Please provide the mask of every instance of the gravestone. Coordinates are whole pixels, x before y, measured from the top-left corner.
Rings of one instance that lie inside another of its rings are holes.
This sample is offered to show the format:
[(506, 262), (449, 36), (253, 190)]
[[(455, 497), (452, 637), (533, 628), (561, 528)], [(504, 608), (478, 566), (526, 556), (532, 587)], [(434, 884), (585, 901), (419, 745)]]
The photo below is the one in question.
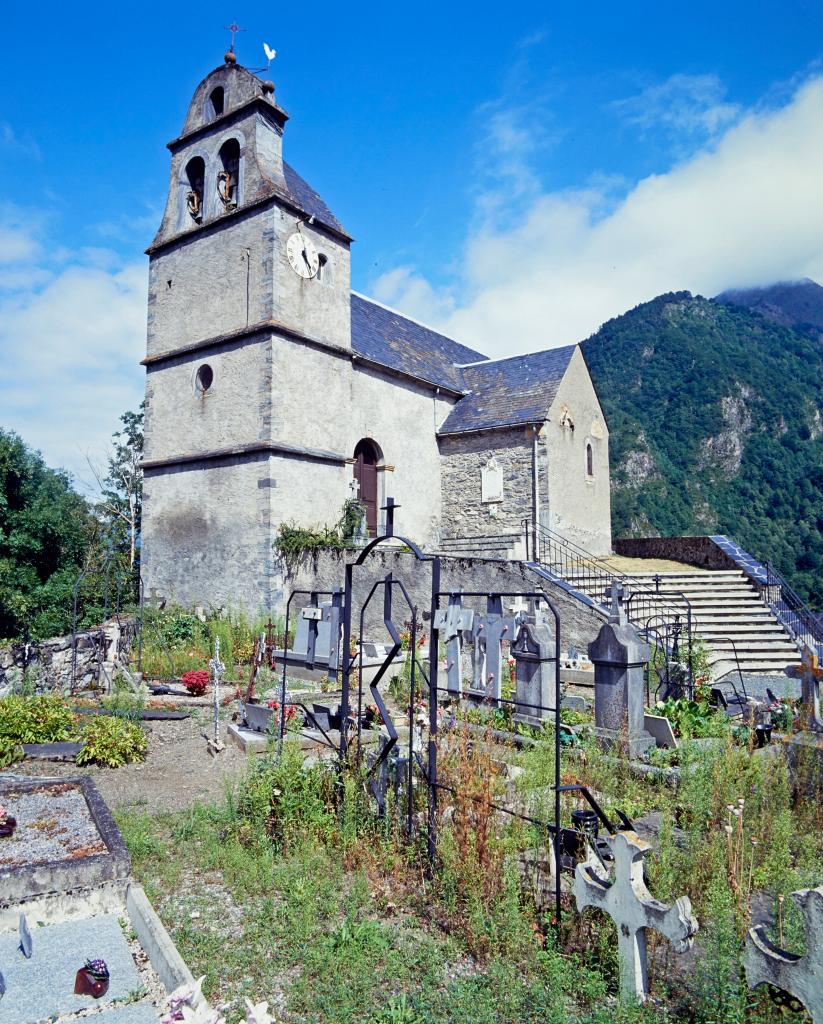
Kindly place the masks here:
[(659, 932), (669, 939), (677, 952), (682, 953), (691, 947), (699, 923), (692, 914), (690, 899), (684, 895), (669, 906), (652, 897), (644, 882), (644, 856), (652, 846), (633, 832), (620, 832), (608, 839), (614, 858), (614, 880), (602, 878), (591, 861), (578, 863), (575, 870), (574, 892), (578, 911), (590, 906), (604, 910), (617, 925), (620, 980), (620, 999), (625, 1002), (645, 1001), (648, 991), (646, 930), (650, 928)]
[(548, 623), (536, 621), (535, 615), (530, 615), (520, 625), (510, 650), (516, 664), (515, 721), (535, 726), (539, 726), (555, 714), (556, 704), (556, 684), (558, 667), (555, 655), (555, 645)]
[(447, 678), (447, 691), (450, 696), (458, 698), (462, 697), (463, 669), (463, 657), (465, 636), (471, 633), (474, 621), (474, 611), (463, 607), (461, 594), (450, 594), (447, 608), (438, 610), (435, 614), (434, 627), (438, 630), (445, 645), (447, 664), (446, 672)]
[(761, 984), (770, 984), (804, 1005), (814, 1024), (823, 1024), (823, 885), (815, 889), (801, 890), (790, 894), (803, 912), (806, 952), (800, 955), (785, 951), (770, 941), (762, 924), (749, 929), (744, 964), (748, 984), (751, 989)]
[(495, 707), (499, 706), (502, 689), (503, 662), (502, 657), (502, 643), (513, 638), (515, 619), (503, 614), (502, 599), (499, 595), (490, 595), (487, 599), (487, 609), (485, 614), (475, 616), (472, 632), (473, 643), (472, 656), (472, 682), (468, 696), (475, 700), (491, 701)]
[(621, 584), (615, 583), (606, 589), (606, 598), (611, 601), (609, 620), (602, 627), (595, 641), (588, 645), (588, 654), (594, 666), (595, 700), (595, 733), (605, 747), (625, 746), (630, 757), (637, 757), (655, 745), (655, 739), (646, 732), (644, 726), (645, 683), (644, 670), (650, 656), (650, 646), (642, 640), (636, 628), (628, 621), (625, 603), (630, 593)]
[(801, 713), (802, 731), (789, 736), (785, 742), (785, 751), (789, 767), (794, 778), (802, 778), (802, 786), (809, 788), (808, 797), (818, 799), (823, 783), (823, 716), (821, 712), (821, 699), (820, 688), (823, 681), (823, 666), (820, 665), (818, 655), (808, 647), (804, 647), (801, 664), (793, 673), (801, 677)]

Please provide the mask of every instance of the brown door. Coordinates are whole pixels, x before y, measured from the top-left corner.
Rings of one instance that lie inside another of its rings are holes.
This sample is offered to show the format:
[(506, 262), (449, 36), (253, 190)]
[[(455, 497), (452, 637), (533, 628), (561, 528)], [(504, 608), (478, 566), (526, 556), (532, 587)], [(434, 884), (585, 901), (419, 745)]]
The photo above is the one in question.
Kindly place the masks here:
[(358, 496), (365, 506), (366, 510), (366, 522), (369, 535), (373, 537), (377, 534), (378, 509), (377, 466), (379, 457), (375, 446), (369, 441), (364, 439), (357, 444), (354, 455), (355, 461), (355, 477), (359, 485)]

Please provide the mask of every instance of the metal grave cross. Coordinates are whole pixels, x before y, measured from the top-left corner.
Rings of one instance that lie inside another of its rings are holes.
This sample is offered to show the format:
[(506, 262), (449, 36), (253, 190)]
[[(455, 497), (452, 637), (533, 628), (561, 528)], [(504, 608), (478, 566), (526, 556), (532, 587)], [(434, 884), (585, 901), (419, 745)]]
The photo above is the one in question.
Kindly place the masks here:
[(474, 646), (472, 661), (473, 674), (471, 696), (491, 699), (497, 707), (501, 697), (502, 685), (502, 642), (514, 639), (515, 619), (509, 616), (503, 616), (502, 599), (499, 595), (490, 595), (487, 599), (487, 610), (485, 615), (476, 617), (473, 630)]
[(445, 644), (447, 663), (447, 690), (450, 696), (462, 697), (463, 659), (463, 634), (471, 630), (474, 622), (474, 613), (471, 609), (463, 608), (462, 597), (459, 593), (449, 595), (449, 602), (447, 609), (440, 609), (435, 613), (434, 626), (440, 633)]
[(225, 667), (220, 658), (220, 640), (218, 635), (214, 642), (214, 656), (209, 663), (209, 667), (212, 672), (213, 678), (213, 736), (209, 743), (211, 751), (218, 751), (223, 749), (223, 745), (220, 740), (219, 733), (219, 691), (221, 679), (225, 672)]
[(823, 885), (814, 889), (796, 891), (790, 894), (803, 913), (806, 951), (803, 955), (790, 953), (773, 944), (766, 936), (764, 925), (749, 929), (744, 964), (749, 989), (765, 982), (772, 985), (793, 997), (804, 1005), (814, 1024), (823, 1024)]
[(671, 906), (653, 898), (646, 887), (644, 875), (644, 857), (652, 845), (630, 831), (622, 831), (609, 838), (614, 858), (614, 880), (603, 879), (589, 861), (576, 866), (573, 890), (579, 912), (589, 906), (603, 909), (617, 925), (620, 980), (620, 999), (625, 1002), (644, 1001), (648, 993), (646, 929), (651, 928), (663, 934), (672, 942), (677, 952), (685, 952), (692, 944), (698, 925), (687, 896), (679, 897)]

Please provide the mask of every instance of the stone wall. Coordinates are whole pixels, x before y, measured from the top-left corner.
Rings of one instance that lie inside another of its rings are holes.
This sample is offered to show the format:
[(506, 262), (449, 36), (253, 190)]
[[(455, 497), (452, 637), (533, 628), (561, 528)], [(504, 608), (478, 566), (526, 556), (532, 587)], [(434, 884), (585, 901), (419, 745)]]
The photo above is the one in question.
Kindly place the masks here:
[[(565, 652), (571, 644), (582, 650), (595, 638), (606, 619), (594, 610), (582, 604), (560, 589), (535, 576), (522, 563), (447, 557), (441, 557), (441, 587), (443, 591), (477, 591), (484, 595), (493, 592), (533, 592), (543, 590), (558, 608), (561, 621), (561, 643)], [(358, 633), (360, 608), (373, 584), (390, 572), (406, 587), (411, 599), (425, 619), (427, 632), (431, 595), (431, 564), (417, 561), (413, 554), (379, 549), (370, 555), (364, 565), (354, 570), (355, 611), (352, 630)], [(352, 555), (336, 552), (324, 552), (313, 558), (306, 558), (288, 581), (287, 594), (294, 590), (329, 590), (344, 586), (346, 563)], [(367, 639), (382, 642), (387, 635), (382, 618), (382, 587), (372, 600), (366, 613), (364, 633)], [(397, 588), (394, 621), (398, 625), (408, 618), (407, 608)], [(307, 598), (299, 596), (292, 603), (292, 622), (299, 608), (307, 603)], [(480, 608), (485, 607), (481, 597), (474, 606)]]
[[(444, 436), (439, 439), (442, 477), (442, 515), (441, 534), (442, 538), (521, 534), (523, 518), (531, 520), (533, 507), (533, 432), (531, 428), (520, 428)], [(503, 473), (503, 498), (502, 502), (482, 503), (481, 472), (492, 460)], [(538, 436), (538, 461), (545, 489), (546, 447), (544, 437)]]
[(72, 688), (72, 635), (55, 638), (36, 644), (15, 644), (0, 649), (0, 697), (23, 690), (36, 693), (82, 691), (96, 688), (99, 679), (104, 686), (111, 675), (118, 658), (127, 657), (134, 634), (134, 623), (130, 620), (110, 620), (102, 626), (77, 633), (75, 638), (76, 656), (74, 683)]
[(735, 569), (739, 567), (709, 536), (697, 537), (618, 538), (614, 542), (614, 549), (616, 554), (634, 558), (668, 559), (708, 569)]

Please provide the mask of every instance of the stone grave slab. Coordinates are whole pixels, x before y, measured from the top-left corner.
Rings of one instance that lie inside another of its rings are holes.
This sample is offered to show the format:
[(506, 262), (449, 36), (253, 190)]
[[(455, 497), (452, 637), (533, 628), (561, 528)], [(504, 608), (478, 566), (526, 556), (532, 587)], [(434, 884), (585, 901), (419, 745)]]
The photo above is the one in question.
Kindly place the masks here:
[(664, 716), (657, 716), (644, 713), (644, 728), (647, 733), (654, 737), (658, 748), (673, 749), (677, 749), (678, 743), (669, 720)]
[[(0, 1001), (0, 1024), (33, 1024), (42, 1020), (123, 999), (142, 986), (128, 945), (116, 916), (104, 915), (99, 917), (65, 922), (38, 928), (32, 927), (33, 950), (31, 959), (26, 959), (19, 950), (19, 937), (16, 932), (0, 935), (0, 962), (6, 982), (6, 992)], [(109, 990), (99, 1001), (87, 996), (74, 996), (74, 982), (76, 971), (84, 965), (86, 958), (104, 958), (112, 975)]]
[(0, 907), (12, 905), (41, 894), (97, 886), (107, 882), (127, 879), (130, 873), (130, 858), (113, 818), (90, 778), (85, 776), (52, 781), (15, 779), (0, 781), (0, 802), (19, 823), (13, 837), (4, 839), (0, 854)]

